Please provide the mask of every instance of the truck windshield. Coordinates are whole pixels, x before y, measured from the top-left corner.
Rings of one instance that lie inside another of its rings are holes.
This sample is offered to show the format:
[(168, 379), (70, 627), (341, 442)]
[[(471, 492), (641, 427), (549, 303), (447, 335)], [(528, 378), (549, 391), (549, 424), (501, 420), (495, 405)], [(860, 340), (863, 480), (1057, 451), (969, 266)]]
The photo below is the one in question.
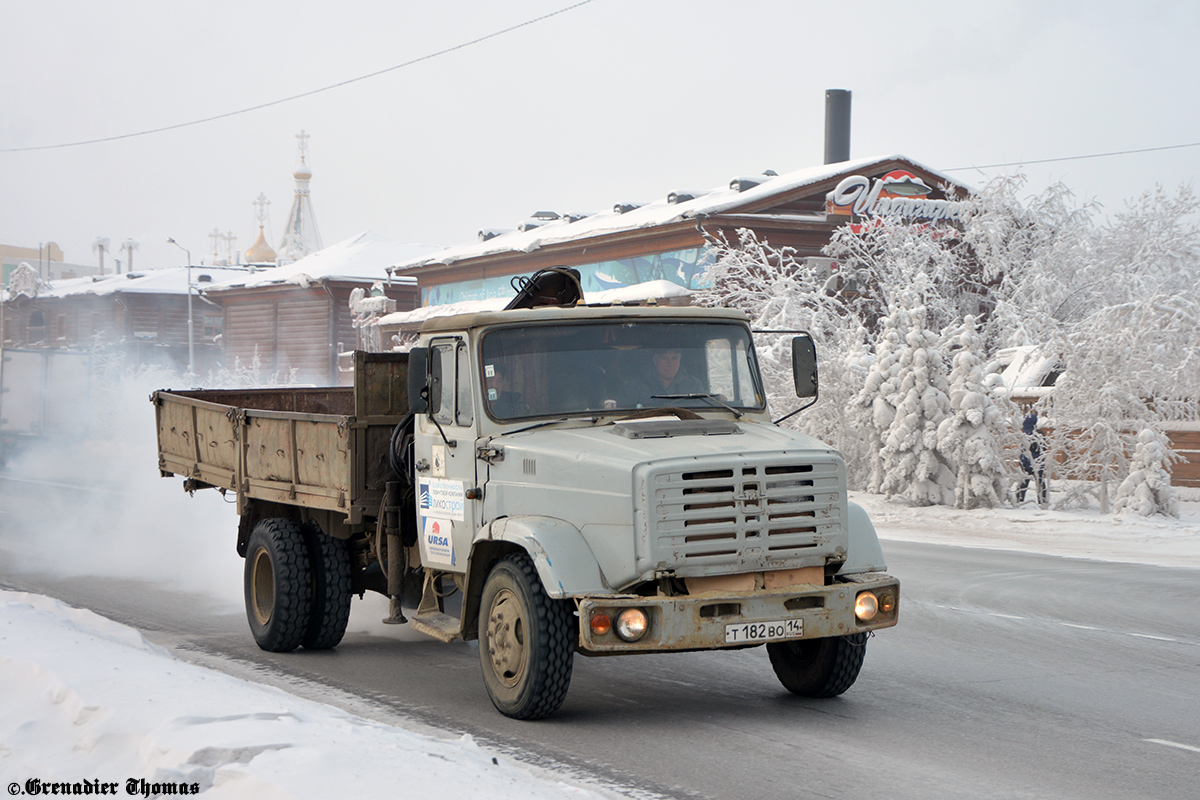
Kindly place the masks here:
[(485, 407), (492, 418), (504, 420), (665, 407), (720, 408), (722, 404), (741, 410), (763, 410), (764, 397), (748, 329), (732, 322), (628, 321), (615, 322), (581, 322), (497, 328), (482, 338), (482, 364)]

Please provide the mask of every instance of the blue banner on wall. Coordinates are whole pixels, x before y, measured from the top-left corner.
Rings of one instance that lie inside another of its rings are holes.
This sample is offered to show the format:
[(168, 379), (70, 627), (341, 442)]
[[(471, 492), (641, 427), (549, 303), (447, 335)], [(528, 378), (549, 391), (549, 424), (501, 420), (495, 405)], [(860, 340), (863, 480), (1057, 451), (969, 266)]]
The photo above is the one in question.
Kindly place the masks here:
[[(689, 289), (706, 288), (712, 284), (705, 271), (713, 262), (712, 255), (706, 246), (619, 260), (574, 266), (580, 272), (582, 285), (585, 293), (621, 288), (656, 280), (665, 280)], [(442, 305), (458, 302), (513, 296), (512, 275), (444, 284), (421, 288), (421, 301), (423, 306)]]

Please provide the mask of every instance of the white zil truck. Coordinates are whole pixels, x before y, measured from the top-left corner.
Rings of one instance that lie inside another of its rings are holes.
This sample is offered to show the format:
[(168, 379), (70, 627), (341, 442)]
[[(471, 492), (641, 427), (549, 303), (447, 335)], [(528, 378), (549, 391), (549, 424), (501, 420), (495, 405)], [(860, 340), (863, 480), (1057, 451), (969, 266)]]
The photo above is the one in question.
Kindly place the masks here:
[[(389, 623), (405, 623), (443, 641), (478, 639), (483, 679), (496, 709), (512, 718), (535, 719), (552, 714), (565, 700), (575, 657), (764, 647), (782, 685), (801, 696), (830, 697), (848, 690), (861, 669), (868, 632), (897, 624), (900, 585), (887, 569), (868, 514), (848, 501), (843, 458), (827, 444), (772, 423), (747, 317), (737, 310), (589, 305), (524, 308), (430, 319), (410, 353), (357, 353), (353, 388), (156, 391), (160, 471), (185, 477), (185, 490), (210, 487), (236, 493), (248, 623), (259, 646), (272, 651), (335, 647), (345, 631), (352, 596), (372, 589), (391, 598)], [(795, 384), (800, 398), (816, 398), (817, 370), (811, 338), (798, 334), (792, 341)]]

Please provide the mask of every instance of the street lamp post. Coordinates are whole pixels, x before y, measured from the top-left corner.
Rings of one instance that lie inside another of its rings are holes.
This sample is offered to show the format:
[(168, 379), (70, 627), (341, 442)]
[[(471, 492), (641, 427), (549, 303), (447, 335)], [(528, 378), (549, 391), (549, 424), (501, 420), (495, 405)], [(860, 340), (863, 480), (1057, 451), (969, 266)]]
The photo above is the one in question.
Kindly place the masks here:
[(181, 245), (172, 238), (168, 238), (167, 242), (172, 244), (184, 251), (187, 256), (187, 313), (188, 335), (188, 377), (193, 379), (195, 375), (194, 362), (194, 332), (192, 290), (191, 269), (192, 261), (189, 250)]

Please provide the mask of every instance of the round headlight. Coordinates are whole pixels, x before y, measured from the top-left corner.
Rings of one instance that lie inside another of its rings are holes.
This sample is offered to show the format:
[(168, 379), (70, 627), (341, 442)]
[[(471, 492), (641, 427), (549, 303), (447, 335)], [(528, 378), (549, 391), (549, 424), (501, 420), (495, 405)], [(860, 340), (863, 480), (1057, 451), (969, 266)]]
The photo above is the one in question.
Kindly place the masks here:
[(642, 610), (630, 607), (619, 614), (616, 621), (615, 629), (619, 637), (628, 642), (633, 642), (643, 637), (648, 629), (648, 618)]
[(865, 591), (858, 595), (855, 604), (855, 613), (857, 618), (862, 621), (868, 621), (874, 618), (878, 612), (878, 601), (876, 596), (873, 592)]

